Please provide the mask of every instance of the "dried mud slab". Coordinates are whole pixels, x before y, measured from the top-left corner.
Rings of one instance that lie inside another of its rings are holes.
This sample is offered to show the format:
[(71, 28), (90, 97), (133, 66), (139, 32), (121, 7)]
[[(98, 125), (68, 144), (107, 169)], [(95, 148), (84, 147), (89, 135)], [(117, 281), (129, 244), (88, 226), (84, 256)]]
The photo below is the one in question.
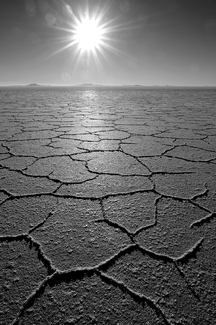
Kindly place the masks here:
[(205, 191), (206, 187), (205, 185), (206, 183), (206, 177), (197, 173), (187, 174), (188, 173), (185, 173), (181, 174), (163, 174), (155, 175), (151, 178), (154, 182), (156, 190), (160, 193), (162, 193), (169, 196), (175, 196), (184, 198), (185, 197), (189, 198), (194, 196)]
[(206, 217), (208, 213), (188, 202), (177, 200), (173, 200), (169, 198), (164, 198), (158, 202), (156, 214), (157, 222), (155, 226), (137, 235), (136, 239), (139, 244), (144, 247), (160, 254), (164, 254), (172, 257), (173, 258), (177, 258), (183, 255), (201, 239), (200, 233), (195, 231), (190, 228), (190, 225), (200, 219)]
[(102, 218), (102, 213), (100, 204), (89, 200), (85, 200), (85, 203), (79, 200), (73, 200), (61, 199), (59, 202), (59, 207), (53, 215), (42, 227), (35, 230), (32, 236), (36, 241), (40, 242), (46, 255), (51, 259), (53, 264), (57, 268), (61, 270), (80, 267), (94, 266), (109, 258), (120, 249), (126, 247), (130, 242), (127, 236), (118, 229), (112, 228), (105, 224), (100, 224), (95, 221)]
[(0, 190), (4, 190), (14, 195), (25, 195), (34, 194), (39, 193), (37, 194), (49, 193), (53, 192), (57, 187), (57, 184), (51, 180), (44, 177), (42, 177), (47, 175), (38, 175), (38, 177), (29, 177), (23, 173), (19, 173), (15, 171), (11, 171), (6, 169), (0, 169), (0, 175), (1, 179)]
[(138, 194), (125, 195), (127, 196), (112, 197), (105, 199), (103, 202), (105, 218), (112, 222), (122, 226), (126, 228), (130, 233), (134, 233), (134, 232), (143, 230), (149, 226), (155, 224), (155, 212), (156, 208), (155, 205), (155, 201), (158, 196), (152, 193), (136, 193)]

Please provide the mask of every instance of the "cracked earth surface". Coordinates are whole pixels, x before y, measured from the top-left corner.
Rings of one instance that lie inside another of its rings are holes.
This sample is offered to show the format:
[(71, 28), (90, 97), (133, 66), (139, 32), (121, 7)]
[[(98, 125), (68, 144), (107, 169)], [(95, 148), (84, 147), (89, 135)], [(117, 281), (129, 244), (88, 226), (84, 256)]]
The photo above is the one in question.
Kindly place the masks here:
[(214, 325), (216, 317), (216, 248), (215, 236), (216, 218), (216, 90), (130, 90), (124, 89), (74, 90), (52, 88), (45, 90), (1, 90), (0, 119), (0, 230), (1, 260), (0, 324), (143, 324), (150, 325), (175, 324)]

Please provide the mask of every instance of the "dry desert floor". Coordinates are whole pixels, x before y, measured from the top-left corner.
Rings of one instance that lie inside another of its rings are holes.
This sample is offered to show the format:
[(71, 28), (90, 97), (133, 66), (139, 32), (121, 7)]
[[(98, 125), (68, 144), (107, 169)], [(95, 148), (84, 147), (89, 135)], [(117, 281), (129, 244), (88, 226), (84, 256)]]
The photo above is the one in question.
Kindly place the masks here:
[(212, 90), (172, 90), (82, 89), (51, 89), (1, 90), (0, 119), (0, 270), (0, 324), (38, 325), (47, 324), (77, 324), (212, 325), (216, 323), (216, 155), (216, 92)]

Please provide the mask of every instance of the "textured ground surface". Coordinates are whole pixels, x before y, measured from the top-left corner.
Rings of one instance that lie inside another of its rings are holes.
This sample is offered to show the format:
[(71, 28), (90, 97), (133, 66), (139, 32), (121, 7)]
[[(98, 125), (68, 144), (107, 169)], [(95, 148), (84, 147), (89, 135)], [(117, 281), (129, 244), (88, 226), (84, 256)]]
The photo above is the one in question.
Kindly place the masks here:
[(151, 90), (147, 91), (117, 90), (29, 90), (1, 91), (0, 118), (0, 274), (0, 324), (142, 324), (151, 325), (174, 324), (214, 325), (216, 317), (216, 248), (216, 92), (212, 90)]

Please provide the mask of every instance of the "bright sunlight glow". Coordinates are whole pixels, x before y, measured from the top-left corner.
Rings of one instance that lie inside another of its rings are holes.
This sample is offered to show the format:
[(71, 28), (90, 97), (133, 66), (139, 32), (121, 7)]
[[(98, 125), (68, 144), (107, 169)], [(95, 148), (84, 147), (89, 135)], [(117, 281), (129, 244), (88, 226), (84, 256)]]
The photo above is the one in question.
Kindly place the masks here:
[(86, 51), (95, 50), (95, 48), (98, 48), (101, 43), (102, 39), (102, 32), (103, 32), (100, 26), (98, 26), (97, 21), (94, 19), (85, 18), (80, 22), (79, 23), (76, 29), (75, 36), (74, 38), (81, 50)]

